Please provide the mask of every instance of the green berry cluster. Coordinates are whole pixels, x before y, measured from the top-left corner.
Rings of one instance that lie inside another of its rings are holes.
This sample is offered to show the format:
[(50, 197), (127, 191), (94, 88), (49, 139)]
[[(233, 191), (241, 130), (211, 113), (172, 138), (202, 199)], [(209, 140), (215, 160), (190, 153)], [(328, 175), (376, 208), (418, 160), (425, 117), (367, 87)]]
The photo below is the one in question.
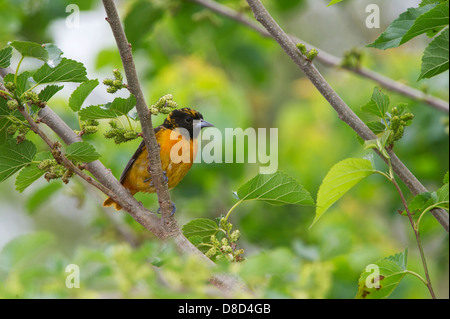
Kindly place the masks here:
[(348, 51), (344, 52), (344, 54), (341, 64), (342, 67), (355, 68), (359, 68), (361, 65), (362, 56), (362, 52), (355, 48)]
[(217, 235), (212, 235), (210, 240), (211, 244), (211, 248), (205, 253), (206, 256), (217, 261), (224, 260), (231, 262), (238, 262), (244, 259), (241, 255), (244, 253), (244, 249), (237, 249), (237, 242), (240, 237), (240, 230), (233, 230), (233, 225), (228, 222), (226, 218), (222, 217), (219, 222), (220, 229), (223, 231), (218, 234), (225, 234), (225, 236), (221, 238), (218, 238)]
[(118, 127), (118, 123), (113, 120), (109, 122), (111, 129), (104, 133), (105, 138), (110, 139), (114, 139), (115, 144), (120, 144), (126, 142), (136, 139), (138, 137), (138, 133), (132, 130), (128, 130), (124, 128)]
[(28, 91), (23, 94), (23, 98), (22, 101), (31, 105), (35, 105), (40, 108), (44, 108), (46, 105), (46, 103), (40, 100), (38, 94), (32, 91)]
[(50, 180), (57, 179), (61, 179), (66, 185), (69, 181), (69, 178), (73, 176), (73, 172), (66, 168), (62, 165), (58, 163), (55, 159), (47, 159), (42, 161), (38, 164), (38, 168), (46, 172), (44, 176), (44, 178), (49, 182)]
[(123, 77), (119, 70), (118, 69), (114, 69), (113, 71), (114, 79), (110, 79), (108, 78), (103, 80), (103, 84), (107, 86), (108, 86), (107, 91), (107, 92), (112, 94), (123, 88), (127, 88), (127, 84), (123, 84)]
[(388, 140), (388, 146), (399, 140), (403, 137), (405, 130), (405, 126), (410, 126), (414, 118), (414, 114), (409, 112), (403, 113), (404, 107), (403, 105), (401, 106), (396, 106), (392, 108), (391, 113), (389, 128), (392, 132), (392, 133)]
[(79, 131), (75, 130), (75, 133), (79, 135), (87, 135), (96, 133), (98, 131), (99, 121), (92, 119), (88, 119), (90, 120), (81, 120), (80, 123), (81, 131)]
[(22, 143), (26, 138), (26, 134), (29, 132), (30, 128), (21, 122), (17, 122), (19, 123), (13, 123), (8, 126), (7, 130), (7, 134), (11, 135), (15, 135), (17, 133), (16, 139), (17, 143), (18, 144)]
[(150, 106), (149, 110), (152, 115), (156, 115), (160, 113), (164, 114), (168, 114), (174, 109), (178, 107), (178, 105), (174, 100), (173, 102), (173, 98), (172, 94), (166, 94), (158, 100), (155, 104)]
[(318, 51), (314, 48), (308, 51), (305, 44), (301, 43), (299, 43), (295, 45), (298, 48), (302, 55), (304, 55), (309, 61), (313, 61), (316, 56), (318, 55)]

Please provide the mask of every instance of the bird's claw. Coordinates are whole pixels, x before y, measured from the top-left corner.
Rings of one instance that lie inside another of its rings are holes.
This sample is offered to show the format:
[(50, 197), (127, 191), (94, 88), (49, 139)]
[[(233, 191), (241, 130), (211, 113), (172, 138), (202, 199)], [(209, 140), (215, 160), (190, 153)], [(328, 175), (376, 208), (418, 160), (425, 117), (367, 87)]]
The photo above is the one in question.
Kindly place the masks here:
[[(149, 180), (150, 182), (150, 184), (149, 184), (152, 188), (154, 185), (154, 184), (151, 177), (150, 177), (146, 179), (144, 179), (144, 183), (148, 182)], [(164, 181), (168, 183), (169, 180), (166, 174), (168, 173), (165, 171), (163, 171), (164, 179)]]
[[(172, 203), (172, 207), (171, 216), (172, 216), (174, 215), (176, 211), (176, 207), (173, 201)], [(158, 214), (160, 214), (160, 206), (157, 211)]]

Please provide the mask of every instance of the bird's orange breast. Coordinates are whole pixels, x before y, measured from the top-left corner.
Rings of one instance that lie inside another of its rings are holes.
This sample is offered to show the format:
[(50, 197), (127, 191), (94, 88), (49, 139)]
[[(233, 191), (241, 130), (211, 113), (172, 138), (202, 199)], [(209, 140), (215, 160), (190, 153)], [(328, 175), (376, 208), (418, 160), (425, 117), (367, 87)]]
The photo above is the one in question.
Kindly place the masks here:
[[(155, 135), (160, 146), (160, 153), (162, 168), (166, 173), (168, 180), (168, 185), (169, 189), (174, 188), (185, 176), (191, 167), (196, 156), (198, 146), (197, 141), (189, 138), (182, 138), (182, 136), (178, 136), (178, 139), (171, 139), (172, 130), (163, 128)], [(146, 147), (144, 146), (141, 153), (138, 156), (128, 172), (122, 184), (133, 193), (142, 192), (154, 193), (156, 190), (151, 182), (151, 178), (148, 169), (148, 156)], [(180, 158), (182, 150), (190, 152), (184, 158), (184, 162), (173, 162), (171, 158), (171, 151), (174, 161), (178, 152)]]

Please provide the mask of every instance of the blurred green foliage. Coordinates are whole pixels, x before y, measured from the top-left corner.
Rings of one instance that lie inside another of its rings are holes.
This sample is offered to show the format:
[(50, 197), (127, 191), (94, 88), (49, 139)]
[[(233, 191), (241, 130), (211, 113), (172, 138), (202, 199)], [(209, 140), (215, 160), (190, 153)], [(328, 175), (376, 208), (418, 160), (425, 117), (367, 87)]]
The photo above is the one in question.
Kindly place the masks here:
[[(321, 181), (332, 166), (342, 159), (366, 155), (352, 130), (339, 120), (334, 111), (275, 43), (232, 21), (217, 16), (190, 1), (121, 1), (119, 9), (136, 58), (137, 68), (148, 104), (152, 104), (169, 92), (180, 106), (198, 109), (207, 120), (222, 130), (227, 127), (277, 127), (279, 131), (279, 169), (294, 177), (315, 197)], [(56, 180), (49, 183), (42, 179), (21, 194), (14, 190), (13, 180), (0, 184), (0, 243), (0, 298), (120, 298), (135, 297), (152, 298), (221, 297), (220, 292), (208, 283), (212, 271), (201, 266), (192, 258), (178, 255), (170, 245), (163, 245), (125, 213), (102, 209), (100, 205), (105, 197), (77, 179), (72, 179), (67, 186)], [(353, 298), (357, 293), (359, 276), (367, 264), (409, 248), (408, 268), (419, 273), (423, 270), (413, 234), (405, 217), (396, 212), (403, 207), (394, 188), (378, 175), (365, 180), (340, 200), (313, 228), (309, 229), (314, 217), (314, 207), (288, 206), (277, 207), (255, 202), (240, 206), (233, 214), (232, 223), (241, 233), (239, 247), (245, 248), (245, 262), (219, 265), (218, 270), (238, 274), (260, 298)], [(178, 208), (176, 217), (180, 225), (199, 217), (213, 219), (226, 212), (236, 202), (231, 193), (258, 172), (258, 164), (195, 164), (187, 176), (171, 194)], [(444, 115), (422, 103), (389, 92), (391, 104), (406, 103), (416, 116), (412, 125), (395, 147), (396, 152), (413, 173), (431, 190), (438, 189), (449, 164), (449, 144)], [(41, 43), (53, 41), (48, 30), (53, 22), (66, 17), (65, 8), (71, 1), (0, 0), (0, 49), (13, 40), (26, 40)], [(425, 86), (430, 93), (448, 99), (448, 81), (445, 76), (416, 83), (423, 45), (419, 44), (380, 53), (365, 48), (362, 64), (415, 87)], [(431, 215), (425, 217), (421, 225), (422, 240), (436, 293), (441, 298), (448, 298), (448, 235)], [(328, 81), (347, 103), (361, 117), (360, 107), (369, 101), (375, 84), (347, 72), (321, 68)], [(139, 143), (135, 141), (119, 145), (97, 133), (85, 137), (101, 155), (100, 159), (118, 177)], [(306, 1), (264, 1), (273, 16), (284, 25), (295, 25), (297, 17), (312, 8)], [(116, 47), (110, 46), (96, 52), (95, 70), (88, 70), (89, 74), (109, 74), (113, 68), (122, 69)], [(406, 277), (390, 297), (396, 298), (429, 298), (428, 290), (417, 278)], [(48, 104), (73, 128), (78, 130), (78, 120), (68, 105), (68, 97), (61, 92)], [(65, 286), (67, 264), (80, 266), (81, 287), (69, 289)], [(157, 208), (156, 195), (136, 194), (137, 198), (153, 211)], [(139, 244), (137, 248), (129, 244), (117, 225), (126, 226)], [(243, 1), (219, 1), (250, 16)], [(96, 10), (98, 3), (88, 0), (75, 2), (83, 10)], [(93, 91), (107, 98), (105, 86), (100, 85)], [(308, 37), (307, 30), (293, 29), (298, 37)], [(104, 133), (108, 128), (107, 121), (101, 121), (99, 131)], [(328, 47), (321, 38), (316, 38), (313, 45)], [(380, 159), (373, 158), (379, 170), (386, 168)], [(43, 147), (43, 143), (29, 133), (27, 137)], [(104, 20), (104, 12), (97, 9), (97, 19)], [(162, 114), (153, 120), (157, 125), (164, 120)], [(374, 40), (362, 38), (361, 43), (366, 44)], [(324, 0), (322, 15), (328, 14)]]

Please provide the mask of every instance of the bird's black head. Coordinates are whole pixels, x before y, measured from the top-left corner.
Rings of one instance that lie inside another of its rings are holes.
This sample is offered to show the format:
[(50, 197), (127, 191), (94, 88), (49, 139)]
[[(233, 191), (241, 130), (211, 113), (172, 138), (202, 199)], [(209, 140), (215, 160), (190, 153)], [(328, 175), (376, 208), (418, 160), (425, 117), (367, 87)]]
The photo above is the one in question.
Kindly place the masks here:
[(191, 138), (198, 137), (194, 135), (194, 124), (198, 125), (199, 129), (205, 127), (209, 127), (213, 126), (213, 125), (205, 121), (201, 113), (195, 110), (188, 108), (183, 108), (181, 109), (177, 109), (171, 112), (165, 120), (163, 126), (169, 129), (183, 128), (187, 130)]

